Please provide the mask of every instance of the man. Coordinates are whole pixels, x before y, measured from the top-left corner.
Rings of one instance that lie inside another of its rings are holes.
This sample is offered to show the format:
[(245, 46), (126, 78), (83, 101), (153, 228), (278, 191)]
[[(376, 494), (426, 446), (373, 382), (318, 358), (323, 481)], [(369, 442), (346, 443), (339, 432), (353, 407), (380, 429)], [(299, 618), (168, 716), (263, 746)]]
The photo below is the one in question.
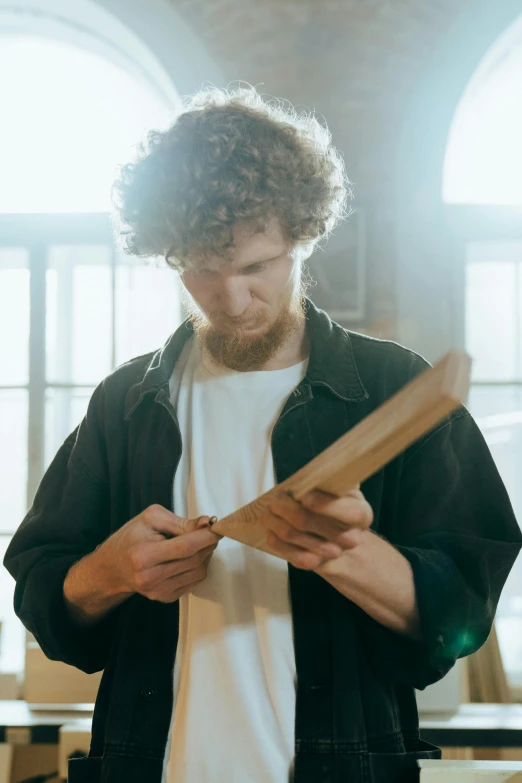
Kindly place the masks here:
[[(458, 657), (475, 651), (487, 638), (500, 592), (522, 542), (506, 493), (484, 441), (468, 412), (462, 407), (359, 488), (339, 499), (315, 492), (300, 503), (281, 493), (261, 520), (280, 559), (213, 534), (209, 517), (227, 515), (295, 472), (428, 366), (423, 359), (399, 345), (346, 332), (304, 298), (302, 263), (343, 214), (347, 185), (342, 164), (326, 132), (313, 117), (296, 115), (281, 105), (264, 103), (253, 89), (229, 94), (214, 90), (196, 97), (167, 132), (151, 134), (137, 161), (122, 168), (116, 188), (128, 253), (163, 256), (179, 271), (190, 317), (157, 353), (139, 357), (114, 370), (95, 390), (85, 419), (63, 444), (41, 482), (35, 501), (9, 547), (4, 563), (16, 579), (15, 610), (48, 655), (90, 672), (105, 669), (95, 710), (90, 758), (71, 762), (70, 781), (149, 781), (153, 783), (329, 783), (404, 780), (418, 758), (439, 756), (437, 750), (420, 741), (414, 691), (442, 678)], [(342, 556), (344, 567), (335, 581), (323, 574), (324, 563)]]

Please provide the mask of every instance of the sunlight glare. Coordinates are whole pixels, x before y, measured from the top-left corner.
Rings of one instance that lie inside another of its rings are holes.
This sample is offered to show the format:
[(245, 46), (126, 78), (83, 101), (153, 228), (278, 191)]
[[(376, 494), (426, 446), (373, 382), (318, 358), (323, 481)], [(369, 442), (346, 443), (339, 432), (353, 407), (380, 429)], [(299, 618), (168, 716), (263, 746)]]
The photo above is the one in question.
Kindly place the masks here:
[(33, 36), (6, 36), (0, 39), (0, 102), (3, 117), (0, 126), (0, 213), (104, 212), (111, 210), (110, 191), (117, 165), (132, 159), (136, 145), (151, 128), (166, 128), (173, 118), (173, 108), (166, 105), (150, 86), (103, 57), (65, 43)]

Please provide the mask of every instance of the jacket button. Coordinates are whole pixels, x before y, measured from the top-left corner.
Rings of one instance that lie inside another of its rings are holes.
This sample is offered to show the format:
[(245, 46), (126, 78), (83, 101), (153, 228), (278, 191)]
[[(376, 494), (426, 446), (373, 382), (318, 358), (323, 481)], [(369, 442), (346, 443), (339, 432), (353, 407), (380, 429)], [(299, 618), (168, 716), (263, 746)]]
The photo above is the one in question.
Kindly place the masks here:
[(157, 693), (157, 689), (155, 688), (142, 688), (140, 692), (141, 697), (144, 701), (149, 702), (153, 701)]

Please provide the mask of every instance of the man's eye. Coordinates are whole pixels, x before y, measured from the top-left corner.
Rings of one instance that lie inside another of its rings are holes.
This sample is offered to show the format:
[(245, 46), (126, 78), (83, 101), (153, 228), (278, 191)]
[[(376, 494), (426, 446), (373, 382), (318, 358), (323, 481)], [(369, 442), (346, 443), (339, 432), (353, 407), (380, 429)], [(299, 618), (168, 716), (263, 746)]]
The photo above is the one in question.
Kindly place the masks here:
[(248, 267), (247, 267), (243, 270), (244, 274), (254, 274), (263, 271), (265, 265), (261, 264), (256, 264)]

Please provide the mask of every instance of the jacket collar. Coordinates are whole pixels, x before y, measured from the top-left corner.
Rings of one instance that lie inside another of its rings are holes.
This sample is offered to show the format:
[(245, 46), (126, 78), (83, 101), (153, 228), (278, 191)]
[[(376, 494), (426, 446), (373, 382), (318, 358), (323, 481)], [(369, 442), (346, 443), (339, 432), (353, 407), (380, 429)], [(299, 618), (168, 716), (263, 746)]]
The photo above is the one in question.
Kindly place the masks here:
[[(310, 340), (310, 355), (306, 378), (311, 385), (320, 385), (326, 387), (336, 396), (347, 401), (358, 402), (368, 398), (368, 394), (360, 378), (354, 357), (350, 333), (331, 320), (327, 314), (307, 299), (306, 307), (307, 330)], [(127, 421), (147, 393), (157, 392), (162, 387), (168, 384), (174, 367), (186, 342), (193, 334), (193, 327), (187, 319), (171, 336), (161, 349), (154, 354), (142, 378), (128, 390), (125, 401), (124, 417)]]
[(369, 397), (368, 393), (363, 385), (356, 365), (350, 333), (335, 322), (333, 322), (325, 312), (317, 308), (308, 298), (306, 304), (307, 331), (310, 338), (310, 357), (306, 377), (312, 385), (321, 385), (326, 387), (336, 396), (349, 402), (359, 402)]

